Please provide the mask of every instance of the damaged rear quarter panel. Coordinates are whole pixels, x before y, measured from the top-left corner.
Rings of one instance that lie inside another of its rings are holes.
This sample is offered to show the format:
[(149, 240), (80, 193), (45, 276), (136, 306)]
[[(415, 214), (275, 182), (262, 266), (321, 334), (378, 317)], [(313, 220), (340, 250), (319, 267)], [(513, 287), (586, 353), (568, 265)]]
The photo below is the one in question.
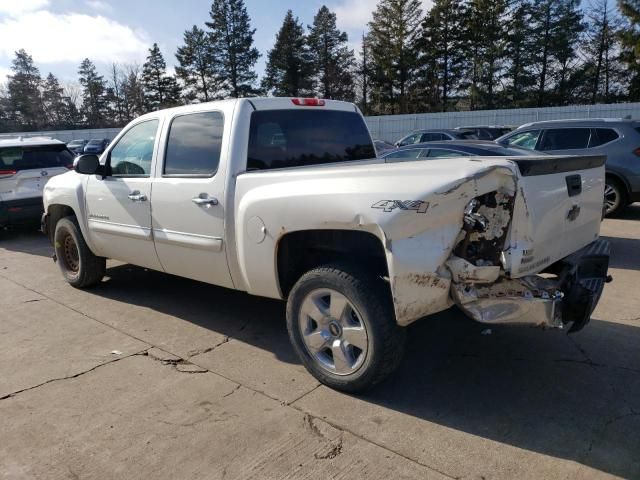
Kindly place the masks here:
[[(404, 326), (425, 316), (450, 307), (450, 274), (445, 264), (460, 236), (465, 205), (474, 197), (512, 184), (513, 174), (509, 163), (503, 160), (471, 161), (466, 158), (387, 164), (375, 161), (349, 165), (312, 167), (278, 171), (247, 173), (238, 176), (236, 185), (235, 222), (239, 268), (243, 278), (233, 282), (237, 285), (244, 285), (249, 293), (275, 298), (282, 298), (278, 283), (277, 264), (278, 241), (285, 234), (295, 231), (326, 229), (366, 231), (377, 237), (384, 247), (397, 322)], [(258, 243), (252, 240), (248, 232), (249, 221), (258, 217), (265, 226), (265, 238)]]

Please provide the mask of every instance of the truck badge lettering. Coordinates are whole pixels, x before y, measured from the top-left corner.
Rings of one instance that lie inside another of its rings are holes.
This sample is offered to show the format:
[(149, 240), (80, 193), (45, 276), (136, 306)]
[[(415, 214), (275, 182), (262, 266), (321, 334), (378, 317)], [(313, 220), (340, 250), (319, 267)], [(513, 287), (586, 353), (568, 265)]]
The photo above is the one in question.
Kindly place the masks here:
[(370, 208), (381, 209), (385, 212), (391, 212), (396, 209), (408, 211), (414, 211), (417, 213), (426, 213), (429, 206), (428, 202), (417, 200), (407, 200), (403, 201), (397, 200), (382, 200), (373, 204)]

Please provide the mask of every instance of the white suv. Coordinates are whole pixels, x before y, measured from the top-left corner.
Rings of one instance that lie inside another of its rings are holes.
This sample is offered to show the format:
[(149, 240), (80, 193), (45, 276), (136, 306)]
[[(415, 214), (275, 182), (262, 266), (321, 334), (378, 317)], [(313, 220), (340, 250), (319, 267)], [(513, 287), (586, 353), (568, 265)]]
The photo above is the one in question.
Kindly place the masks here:
[(24, 138), (20, 137), (11, 139), (0, 139), (0, 228), (11, 224), (36, 223), (40, 218), (43, 210), (42, 191), (47, 181), (52, 177), (66, 172), (73, 167), (74, 156), (67, 148), (63, 142), (45, 137)]

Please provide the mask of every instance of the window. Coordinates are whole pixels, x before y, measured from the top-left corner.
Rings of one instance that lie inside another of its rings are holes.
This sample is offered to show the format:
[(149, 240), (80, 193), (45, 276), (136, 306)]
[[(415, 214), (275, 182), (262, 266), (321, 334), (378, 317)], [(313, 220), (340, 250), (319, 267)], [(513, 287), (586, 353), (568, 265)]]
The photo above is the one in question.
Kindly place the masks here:
[(65, 145), (48, 145), (42, 146), (8, 147), (0, 149), (0, 170), (11, 170), (16, 171), (32, 169), (40, 169), (62, 167), (69, 167), (73, 164), (74, 156)]
[(109, 155), (109, 160), (113, 176), (149, 176), (150, 172), (155, 140), (158, 126), (158, 120), (150, 120), (138, 124), (134, 126), (125, 133), (111, 151)]
[(455, 157), (469, 156), (468, 153), (452, 150), (444, 149), (429, 149), (428, 157), (431, 158)]
[(419, 158), (421, 153), (423, 152), (423, 149), (405, 149), (396, 151), (384, 156), (385, 160), (398, 160), (403, 159), (407, 160)]
[(588, 147), (590, 135), (590, 128), (563, 128), (561, 129), (552, 129), (546, 130), (539, 149), (543, 151), (567, 150), (574, 149), (585, 149)]
[(418, 139), (421, 135), (416, 133), (403, 138), (403, 139), (398, 142), (398, 146), (404, 146), (416, 143), (418, 143)]
[(502, 142), (507, 145), (516, 146), (530, 150), (534, 150), (538, 141), (540, 134), (540, 130), (536, 130), (524, 132), (516, 133)]
[(363, 119), (360, 115), (354, 112), (329, 110), (287, 109), (254, 111), (251, 117), (247, 165), (247, 170), (258, 170), (304, 166), (376, 158), (374, 147)]
[(431, 132), (433, 133), (427, 133), (423, 134), (420, 140), (422, 142), (439, 141), (446, 140), (450, 139), (441, 133), (435, 133)]
[(171, 124), (168, 136), (163, 175), (180, 175), (211, 176), (215, 174), (219, 165), (224, 119), (220, 112), (204, 112), (179, 116), (174, 119)]
[(619, 138), (618, 133), (612, 129), (599, 128), (597, 129), (592, 129), (591, 139), (589, 144), (589, 148), (591, 148), (606, 144)]

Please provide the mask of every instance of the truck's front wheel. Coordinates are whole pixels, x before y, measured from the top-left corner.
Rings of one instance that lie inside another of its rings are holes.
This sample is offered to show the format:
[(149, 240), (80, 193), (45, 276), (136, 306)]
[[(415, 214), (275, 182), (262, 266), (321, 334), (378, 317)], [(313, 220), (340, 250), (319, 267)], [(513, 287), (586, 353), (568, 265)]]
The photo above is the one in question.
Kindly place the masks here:
[(69, 284), (77, 288), (87, 288), (100, 282), (105, 274), (106, 266), (106, 258), (95, 256), (88, 247), (83, 237), (75, 217), (66, 217), (59, 220), (55, 226), (54, 245), (57, 262), (63, 275)]
[(365, 390), (386, 378), (399, 364), (403, 358), (405, 331), (396, 324), (388, 288), (381, 280), (349, 266), (330, 265), (312, 270), (301, 277), (290, 293), (287, 306), (287, 326), (291, 341), (298, 355), (309, 372), (323, 384), (339, 390), (354, 392)]

